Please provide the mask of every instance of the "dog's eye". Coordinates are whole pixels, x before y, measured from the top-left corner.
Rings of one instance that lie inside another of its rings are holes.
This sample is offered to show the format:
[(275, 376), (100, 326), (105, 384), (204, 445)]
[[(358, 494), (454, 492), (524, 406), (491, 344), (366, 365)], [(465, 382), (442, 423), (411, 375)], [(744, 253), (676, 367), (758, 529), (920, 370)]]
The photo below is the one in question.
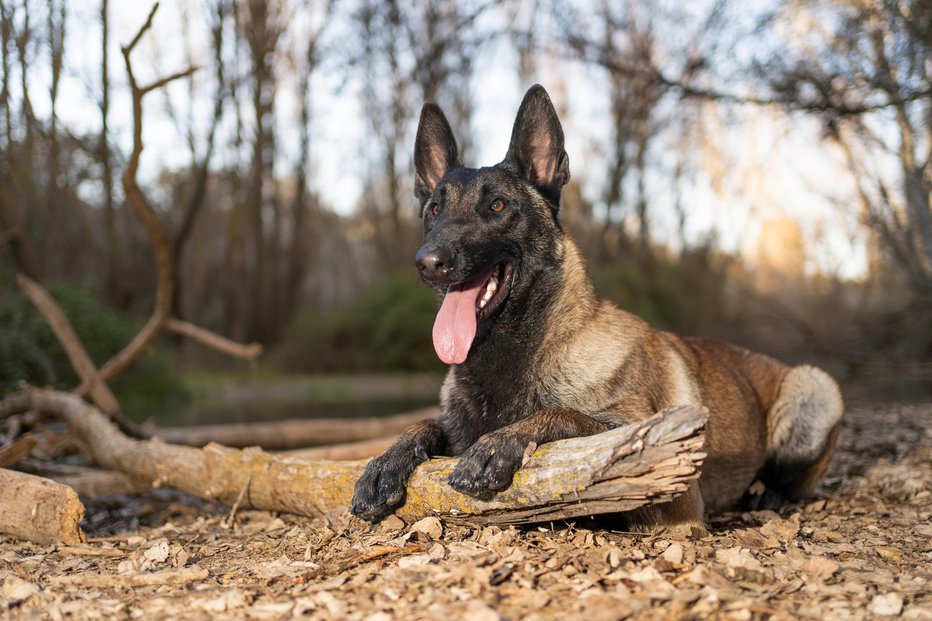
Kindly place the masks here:
[(429, 206), (430, 213), (435, 216), (439, 215), (440, 208), (439, 203), (435, 201)]
[(505, 207), (505, 202), (501, 199), (497, 199), (490, 205), (490, 209), (494, 212), (498, 213), (503, 211)]

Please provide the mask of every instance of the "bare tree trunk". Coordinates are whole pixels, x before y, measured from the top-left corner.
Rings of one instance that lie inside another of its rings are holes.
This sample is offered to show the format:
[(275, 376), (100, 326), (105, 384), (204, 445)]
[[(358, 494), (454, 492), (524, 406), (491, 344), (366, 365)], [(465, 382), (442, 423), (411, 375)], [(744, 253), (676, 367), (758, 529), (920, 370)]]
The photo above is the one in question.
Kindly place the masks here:
[(41, 274), (41, 264), (31, 239), (27, 233), (26, 221), (20, 209), (20, 203), (14, 195), (14, 189), (18, 179), (16, 158), (20, 157), (12, 152), (18, 147), (14, 142), (13, 129), (13, 105), (11, 93), (11, 79), (14, 62), (12, 51), (14, 44), (19, 45), (14, 28), (15, 7), (7, 4), (6, 0), (0, 0), (0, 106), (3, 110), (3, 125), (4, 131), (3, 156), (0, 160), (0, 227), (6, 238), (17, 270), (33, 278), (39, 278)]
[[(278, 219), (276, 211), (274, 168), (276, 147), (274, 121), (274, 106), (276, 85), (274, 71), (275, 56), (281, 32), (277, 4), (259, 0), (250, 0), (248, 29), (245, 34), (251, 61), (252, 104), (255, 124), (252, 146), (252, 160), (250, 165), (249, 188), (250, 227), (252, 235), (252, 247), (253, 271), (250, 279), (252, 308), (251, 313), (252, 328), (261, 340), (265, 340), (273, 331), (274, 319), (271, 314), (277, 289), (274, 282), (276, 275), (272, 271), (275, 267), (274, 247), (279, 241), (274, 237), (277, 233)], [(272, 239), (267, 238), (264, 214), (267, 208), (271, 217)]]
[(12, 114), (10, 96), (10, 78), (12, 66), (10, 55), (10, 46), (12, 38), (12, 11), (7, 5), (7, 0), (0, 0), (0, 105), (3, 109), (5, 147), (8, 151), (11, 146), (12, 138)]
[(100, 108), (101, 118), (100, 155), (103, 171), (106, 256), (107, 261), (106, 272), (106, 285), (107, 297), (112, 304), (122, 307), (124, 302), (121, 298), (119, 283), (119, 253), (114, 198), (113, 167), (109, 138), (110, 83), (109, 76), (109, 0), (102, 0), (100, 14), (102, 35), (101, 40), (101, 92)]
[(311, 36), (307, 43), (304, 56), (305, 65), (303, 69), (299, 90), (301, 97), (300, 120), (300, 146), (299, 157), (295, 167), (295, 188), (291, 211), (292, 232), (288, 254), (287, 274), (285, 279), (283, 311), (286, 322), (294, 316), (301, 301), (303, 283), (308, 267), (308, 237), (310, 233), (307, 226), (307, 218), (312, 207), (310, 203), (307, 186), (310, 161), (311, 137), (310, 133), (311, 111), (312, 77), (319, 61), (317, 47), (322, 31), (327, 26), (333, 2), (327, 4), (322, 23)]
[(391, 130), (387, 132), (385, 172), (388, 187), (387, 191), (390, 217), (390, 234), (393, 241), (390, 245), (390, 259), (393, 263), (400, 260), (398, 239), (401, 232), (400, 172), (397, 160), (398, 150), (404, 141), (405, 124), (408, 118), (406, 99), (406, 79), (401, 74), (398, 55), (397, 42), (402, 33), (401, 24), (402, 16), (397, 0), (390, 0), (388, 10), (389, 35), (387, 41), (387, 52), (392, 88), (390, 110)]
[(54, 216), (61, 196), (60, 171), (61, 166), (59, 148), (58, 105), (58, 97), (63, 61), (66, 13), (65, 2), (60, 0), (56, 8), (55, 0), (48, 0), (47, 31), (50, 58), (51, 80), (49, 89), (50, 111), (50, 122), (48, 168), (49, 181), (46, 190), (47, 211)]
[[(14, 31), (13, 40), (17, 55), (21, 94), (20, 119), (25, 129), (25, 137), (21, 145), (17, 145), (16, 150), (8, 149), (8, 162), (11, 173), (12, 186), (19, 190), (19, 196), (9, 196), (17, 202), (11, 207), (21, 214), (16, 218), (14, 231), (18, 234), (20, 243), (27, 246), (33, 245), (27, 234), (32, 228), (31, 215), (39, 218), (43, 229), (51, 234), (39, 238), (37, 251), (34, 255), (37, 268), (39, 259), (47, 257), (46, 246), (52, 245), (48, 237), (57, 235), (57, 227), (47, 210), (47, 203), (38, 195), (36, 180), (36, 142), (37, 136), (36, 121), (31, 101), (28, 80), (30, 62), (34, 61), (32, 51), (34, 46), (29, 3), (22, 3), (22, 30)], [(47, 260), (42, 263), (48, 265)]]
[(6, 179), (0, 176), (0, 227), (8, 233), (8, 241), (15, 263), (17, 270), (34, 279), (40, 279), (42, 274), (39, 261), (31, 240), (26, 233), (24, 223), (18, 209), (13, 203), (10, 196)]
[(196, 148), (192, 138), (191, 150), (192, 158), (191, 165), (193, 180), (193, 188), (185, 205), (181, 224), (172, 241), (171, 248), (172, 252), (176, 290), (173, 302), (173, 316), (178, 317), (185, 317), (183, 298), (184, 294), (184, 280), (183, 257), (185, 248), (198, 217), (203, 207), (207, 195), (210, 167), (215, 149), (217, 129), (223, 115), (226, 98), (226, 82), (223, 59), (223, 30), (228, 8), (225, 0), (218, 0), (212, 14), (212, 45), (214, 53), (215, 83), (214, 104), (206, 141), (205, 151), (200, 162), (197, 161)]
[[(247, 250), (248, 241), (246, 229), (249, 207), (244, 185), (244, 177), (240, 160), (240, 155), (244, 142), (244, 126), (243, 113), (240, 101), (240, 85), (245, 73), (240, 64), (239, 39), (233, 56), (234, 76), (230, 82), (231, 94), (230, 100), (234, 106), (235, 118), (235, 131), (233, 145), (233, 163), (229, 171), (232, 201), (227, 226), (228, 237), (227, 248), (226, 310), (228, 331), (235, 340), (245, 340), (249, 333), (249, 318), (251, 289), (248, 285), (249, 277)], [(233, 2), (232, 10), (237, 37), (245, 27), (239, 3)]]
[(646, 134), (638, 143), (638, 151), (636, 163), (638, 171), (637, 184), (637, 196), (636, 211), (638, 219), (639, 229), (639, 249), (644, 259), (648, 258), (650, 254), (650, 227), (648, 209), (648, 202), (646, 190), (646, 157), (648, 142)]

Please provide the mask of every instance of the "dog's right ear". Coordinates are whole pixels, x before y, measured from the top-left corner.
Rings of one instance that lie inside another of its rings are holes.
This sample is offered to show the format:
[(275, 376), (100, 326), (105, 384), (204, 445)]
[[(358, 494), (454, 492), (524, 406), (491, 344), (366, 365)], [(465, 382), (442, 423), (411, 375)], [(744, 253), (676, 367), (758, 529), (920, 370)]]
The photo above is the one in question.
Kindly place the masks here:
[(428, 199), (441, 179), (450, 168), (462, 165), (459, 158), (458, 148), (451, 128), (443, 112), (435, 103), (425, 103), (422, 109), (415, 142), (414, 159), (416, 176), (415, 181), (415, 195), (422, 204)]
[(512, 132), (510, 144), (505, 159), (515, 163), (520, 167), (523, 174), (539, 189), (549, 196), (555, 197), (558, 202), (561, 189), (570, 179), (568, 156), (564, 149), (564, 134), (559, 120), (550, 98), (545, 89), (539, 85), (534, 85), (527, 92), (519, 108)]

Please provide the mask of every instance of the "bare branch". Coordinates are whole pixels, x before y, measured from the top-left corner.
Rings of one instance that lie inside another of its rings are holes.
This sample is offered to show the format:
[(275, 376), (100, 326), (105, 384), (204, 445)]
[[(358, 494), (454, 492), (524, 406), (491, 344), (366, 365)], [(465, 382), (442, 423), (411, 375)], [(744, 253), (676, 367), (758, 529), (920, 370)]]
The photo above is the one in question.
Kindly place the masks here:
[(166, 85), (174, 81), (188, 77), (189, 77), (201, 69), (197, 66), (192, 66), (185, 70), (180, 71), (158, 80), (153, 83), (139, 89), (139, 90), (143, 96)]
[(686, 79), (671, 76), (652, 63), (637, 63), (606, 56), (591, 42), (576, 39), (572, 41), (570, 50), (553, 47), (537, 45), (538, 50), (556, 57), (571, 58), (603, 67), (613, 73), (630, 76), (650, 77), (672, 90), (678, 91), (681, 97), (762, 106), (776, 106), (786, 109), (805, 112), (831, 112), (838, 117), (851, 117), (887, 109), (932, 97), (932, 88), (925, 88), (900, 94), (891, 93), (887, 99), (872, 103), (864, 102), (859, 104), (839, 102), (827, 97), (806, 100), (790, 97), (762, 97), (731, 92), (724, 90), (699, 86)]
[[(145, 93), (137, 84), (130, 57), (131, 52), (141, 37), (151, 26), (152, 20), (158, 7), (156, 2), (147, 20), (131, 43), (122, 49), (127, 74), (131, 88), (133, 113), (133, 149), (122, 179), (126, 198), (143, 225), (153, 249), (156, 263), (157, 285), (154, 308), (149, 320), (128, 345), (105, 364), (101, 370), (101, 375), (107, 380), (117, 377), (142, 354), (163, 329), (172, 308), (173, 285), (170, 248), (154, 210), (138, 186), (136, 179), (143, 144), (142, 137), (143, 117), (142, 100)], [(89, 388), (86, 382), (78, 389), (78, 394), (85, 394)]]
[(120, 413), (120, 407), (115, 397), (77, 336), (70, 322), (51, 296), (35, 281), (22, 274), (17, 274), (16, 281), (19, 287), (45, 318), (65, 352), (72, 366), (82, 382), (88, 386), (89, 397), (106, 413), (112, 415)]
[(146, 32), (151, 28), (155, 14), (159, 7), (159, 2), (155, 2), (152, 7), (145, 22), (134, 37), (130, 43), (122, 48), (125, 57), (132, 51)]
[(232, 356), (249, 360), (255, 360), (263, 351), (263, 347), (260, 343), (254, 342), (244, 345), (188, 322), (173, 318), (169, 318), (166, 323), (165, 327), (172, 332), (186, 336), (218, 351)]
[[(175, 283), (173, 261), (171, 248), (153, 207), (139, 187), (136, 178), (143, 146), (142, 134), (143, 122), (142, 100), (146, 94), (175, 80), (191, 75), (197, 68), (193, 67), (162, 79), (146, 87), (140, 87), (137, 82), (130, 57), (131, 52), (145, 32), (151, 28), (153, 18), (158, 7), (157, 2), (150, 12), (148, 18), (129, 45), (121, 48), (132, 96), (133, 122), (133, 148), (122, 180), (126, 198), (143, 225), (154, 252), (157, 278), (154, 309), (147, 322), (131, 341), (102, 367), (101, 376), (106, 380), (112, 380), (138, 359), (164, 329), (169, 321), (172, 309)], [(181, 330), (197, 334), (202, 341), (207, 338), (204, 332), (188, 324), (175, 326)], [(91, 387), (88, 381), (84, 381), (76, 392), (80, 395), (87, 394)], [(218, 337), (210, 341), (233, 351), (232, 343), (222, 343)]]

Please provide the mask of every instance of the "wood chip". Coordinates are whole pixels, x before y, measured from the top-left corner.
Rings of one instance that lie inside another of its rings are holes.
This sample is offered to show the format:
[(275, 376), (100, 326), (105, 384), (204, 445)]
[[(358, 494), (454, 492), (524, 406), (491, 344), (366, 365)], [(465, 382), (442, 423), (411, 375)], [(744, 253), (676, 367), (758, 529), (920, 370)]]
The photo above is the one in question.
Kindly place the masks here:
[(207, 570), (195, 566), (187, 569), (123, 576), (87, 573), (49, 577), (48, 584), (56, 586), (106, 587), (137, 587), (186, 584), (203, 580), (207, 578), (209, 574)]

